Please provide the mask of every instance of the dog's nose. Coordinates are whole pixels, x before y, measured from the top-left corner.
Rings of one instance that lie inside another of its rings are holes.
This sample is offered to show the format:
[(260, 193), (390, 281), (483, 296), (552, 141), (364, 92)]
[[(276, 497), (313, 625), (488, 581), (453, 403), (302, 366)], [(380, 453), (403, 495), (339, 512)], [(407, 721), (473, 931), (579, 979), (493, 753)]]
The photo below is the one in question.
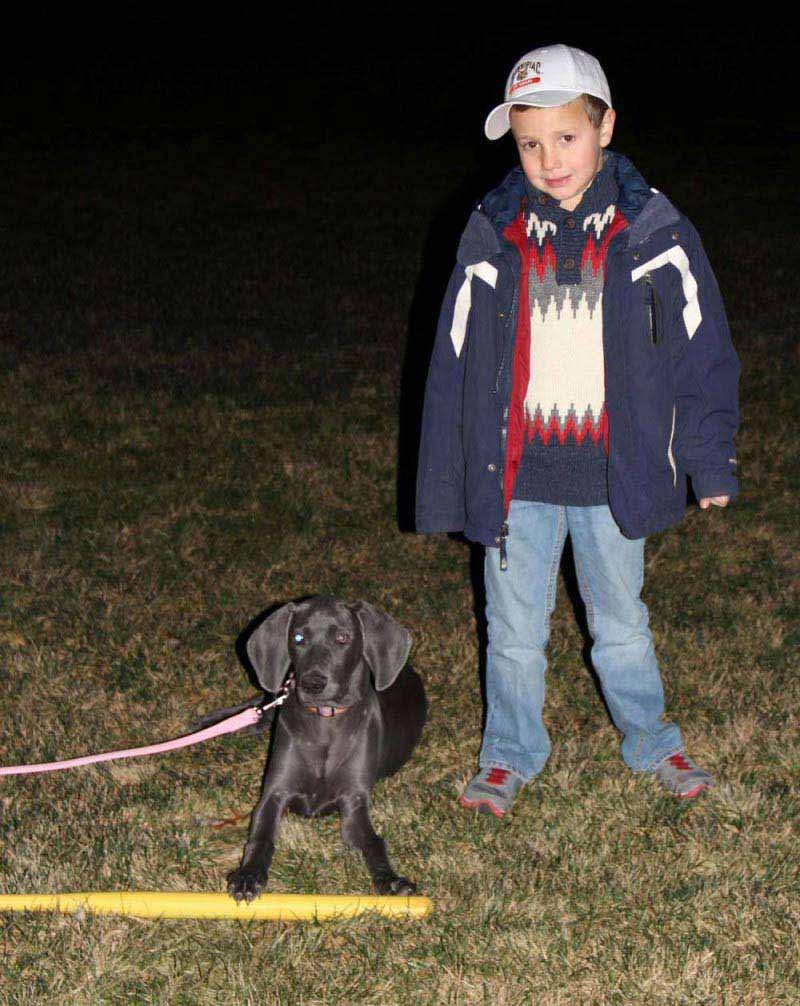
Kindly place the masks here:
[(317, 672), (312, 672), (303, 676), (300, 680), (300, 686), (302, 690), (310, 694), (316, 694), (324, 690), (327, 684), (327, 678), (323, 675)]

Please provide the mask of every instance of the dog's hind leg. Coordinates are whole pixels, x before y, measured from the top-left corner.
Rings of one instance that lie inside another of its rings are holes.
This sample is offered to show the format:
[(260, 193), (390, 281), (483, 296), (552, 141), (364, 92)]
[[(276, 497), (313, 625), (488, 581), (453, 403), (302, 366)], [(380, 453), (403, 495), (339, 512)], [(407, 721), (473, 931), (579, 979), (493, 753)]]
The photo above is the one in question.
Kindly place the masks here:
[(273, 793), (262, 798), (253, 811), (248, 838), (239, 867), (227, 875), (227, 891), (237, 901), (244, 899), (249, 902), (262, 893), (266, 885), (269, 871), (274, 853), (276, 840), (282, 814), (288, 801), (285, 795)]
[(389, 861), (384, 840), (374, 831), (369, 815), (367, 794), (351, 794), (344, 798), (340, 804), (342, 837), (346, 846), (356, 849), (362, 853), (376, 889), (381, 895), (413, 895), (417, 886), (411, 881), (396, 874)]

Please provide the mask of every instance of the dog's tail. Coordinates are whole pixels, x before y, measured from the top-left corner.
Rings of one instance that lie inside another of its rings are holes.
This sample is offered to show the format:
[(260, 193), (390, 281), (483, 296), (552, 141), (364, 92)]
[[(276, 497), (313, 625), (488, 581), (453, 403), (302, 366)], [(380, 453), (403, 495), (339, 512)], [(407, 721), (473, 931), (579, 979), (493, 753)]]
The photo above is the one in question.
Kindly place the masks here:
[[(188, 732), (192, 733), (214, 725), (247, 709), (266, 704), (269, 697), (267, 693), (262, 692), (255, 697), (237, 706), (220, 709), (204, 715), (189, 725)], [(265, 730), (274, 718), (275, 708), (266, 711), (257, 722), (241, 731), (244, 734), (258, 734)]]

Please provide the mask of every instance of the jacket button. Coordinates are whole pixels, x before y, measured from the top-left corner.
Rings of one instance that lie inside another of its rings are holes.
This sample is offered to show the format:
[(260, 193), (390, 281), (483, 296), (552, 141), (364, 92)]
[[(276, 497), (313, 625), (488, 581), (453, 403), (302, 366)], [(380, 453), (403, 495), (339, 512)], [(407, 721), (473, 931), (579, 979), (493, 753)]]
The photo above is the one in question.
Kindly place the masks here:
[(501, 542), (501, 538), (500, 536), (496, 536), (495, 539), (494, 538), (496, 544), (500, 544)]
[(493, 463), (489, 463), (487, 467), (489, 472), (493, 472), (492, 473), (496, 471), (496, 465)]
[(672, 240), (677, 241), (678, 241), (679, 237), (679, 236), (678, 232), (673, 232), (671, 235)]
[(571, 230), (576, 227), (576, 222), (574, 218), (570, 217), (566, 219), (565, 224), (566, 228)]
[(640, 257), (640, 253), (638, 252), (634, 252), (632, 257), (634, 261), (639, 261)]
[(564, 260), (563, 264), (564, 268), (570, 270), (575, 268), (576, 263), (574, 258), (569, 257)]
[(541, 193), (538, 197), (538, 201), (540, 205), (545, 205), (547, 202), (547, 196)]

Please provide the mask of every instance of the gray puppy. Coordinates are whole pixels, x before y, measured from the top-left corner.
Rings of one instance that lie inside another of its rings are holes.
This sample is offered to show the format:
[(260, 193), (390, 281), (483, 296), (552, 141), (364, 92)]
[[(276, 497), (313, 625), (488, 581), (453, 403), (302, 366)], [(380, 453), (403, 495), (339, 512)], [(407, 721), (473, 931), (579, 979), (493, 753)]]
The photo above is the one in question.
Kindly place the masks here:
[(274, 722), (274, 742), (265, 775), (260, 799), (252, 814), (249, 833), (240, 866), (228, 875), (228, 892), (237, 900), (255, 898), (265, 889), (282, 814), (287, 810), (307, 817), (340, 811), (342, 838), (346, 845), (361, 850), (378, 893), (408, 895), (416, 890), (415, 884), (393, 872), (384, 842), (374, 829), (369, 816), (370, 793), (376, 781), (397, 771), (408, 759), (420, 737), (426, 717), (427, 703), (422, 680), (406, 663), (411, 643), (410, 633), (389, 616), (363, 601), (349, 604), (327, 597), (316, 597), (304, 602), (287, 604), (262, 622), (248, 640), (247, 652), (262, 688), (273, 694), (279, 690), (291, 665), (294, 683)]

